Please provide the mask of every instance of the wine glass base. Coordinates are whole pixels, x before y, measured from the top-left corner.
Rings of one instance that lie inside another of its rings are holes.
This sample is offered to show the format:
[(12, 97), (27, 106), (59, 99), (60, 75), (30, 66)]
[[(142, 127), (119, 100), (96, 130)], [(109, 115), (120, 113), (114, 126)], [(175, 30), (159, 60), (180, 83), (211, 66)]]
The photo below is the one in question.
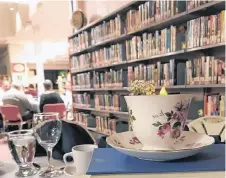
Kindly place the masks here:
[(32, 176), (38, 173), (39, 170), (40, 169), (32, 166), (31, 168), (23, 169), (19, 169), (19, 171), (14, 174), (18, 177), (25, 177)]
[(48, 170), (43, 171), (38, 175), (41, 177), (47, 177), (45, 178), (52, 177), (50, 178), (54, 177), (58, 177), (63, 175), (64, 174), (63, 170), (59, 169), (57, 169), (52, 167), (50, 168), (46, 169)]

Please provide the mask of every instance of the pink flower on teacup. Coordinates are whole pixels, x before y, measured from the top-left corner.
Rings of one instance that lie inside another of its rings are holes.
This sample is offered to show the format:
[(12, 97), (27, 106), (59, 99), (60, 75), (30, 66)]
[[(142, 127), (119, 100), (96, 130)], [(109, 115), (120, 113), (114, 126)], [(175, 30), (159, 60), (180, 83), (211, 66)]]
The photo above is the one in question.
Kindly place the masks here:
[(159, 129), (157, 133), (157, 135), (158, 135), (163, 138), (167, 132), (168, 134), (169, 130), (170, 132), (171, 126), (169, 122), (167, 123), (166, 123), (159, 127)]
[(177, 129), (173, 129), (171, 132), (171, 137), (175, 139), (179, 138), (181, 134), (181, 129), (180, 128), (176, 128)]
[(136, 144), (140, 144), (141, 143), (138, 139), (137, 137), (132, 137), (131, 141), (130, 139), (130, 144), (134, 144), (132, 145)]

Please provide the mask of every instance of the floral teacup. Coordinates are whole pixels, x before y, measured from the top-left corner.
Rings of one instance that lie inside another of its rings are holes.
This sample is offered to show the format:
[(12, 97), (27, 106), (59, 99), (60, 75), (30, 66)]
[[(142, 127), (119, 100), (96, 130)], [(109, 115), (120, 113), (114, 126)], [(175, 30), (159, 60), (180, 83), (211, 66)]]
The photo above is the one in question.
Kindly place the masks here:
[(129, 109), (130, 117), (130, 122), (134, 133), (143, 145), (143, 150), (168, 150), (173, 149), (173, 146), (176, 140), (181, 137), (182, 132), (186, 123), (188, 112), (189, 106), (192, 99), (192, 95), (184, 94), (179, 94), (177, 95), (171, 95), (163, 96), (159, 95), (147, 96), (125, 96), (126, 101)]

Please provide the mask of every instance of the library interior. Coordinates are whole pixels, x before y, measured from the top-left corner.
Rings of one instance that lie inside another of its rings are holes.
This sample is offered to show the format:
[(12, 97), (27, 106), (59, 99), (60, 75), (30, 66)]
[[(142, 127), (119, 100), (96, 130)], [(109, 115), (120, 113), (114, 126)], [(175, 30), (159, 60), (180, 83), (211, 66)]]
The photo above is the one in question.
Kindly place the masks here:
[(0, 177), (5, 178), (21, 177), (68, 178), (164, 178), (202, 178), (225, 177), (225, 124), (225, 46), (226, 40), (225, 13), (226, 5), (224, 0), (81, 0), (0, 0)]

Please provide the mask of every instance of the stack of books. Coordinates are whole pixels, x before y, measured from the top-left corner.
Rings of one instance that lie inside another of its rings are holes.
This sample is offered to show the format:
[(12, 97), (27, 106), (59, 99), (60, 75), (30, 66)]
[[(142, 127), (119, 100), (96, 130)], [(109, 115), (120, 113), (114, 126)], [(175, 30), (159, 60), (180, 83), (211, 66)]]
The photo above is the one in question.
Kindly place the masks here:
[(137, 66), (133, 67), (129, 66), (128, 69), (128, 86), (130, 85), (131, 81), (137, 80), (141, 80), (150, 81), (157, 86), (161, 86), (166, 85), (166, 86), (179, 85), (185, 85), (185, 76), (186, 60), (181, 59), (172, 59), (167, 63), (162, 63), (159, 61), (155, 64), (151, 64), (147, 65), (141, 64)]
[(71, 62), (71, 68), (76, 71), (87, 69), (91, 68), (92, 66), (91, 53), (85, 53), (87, 54), (83, 54), (79, 56), (76, 56), (72, 57)]
[(91, 106), (90, 98), (90, 94), (86, 93), (82, 93), (84, 94), (73, 94), (73, 99), (76, 106), (81, 107), (90, 108)]
[(225, 117), (225, 96), (218, 93), (206, 93), (204, 96), (204, 115), (207, 116), (221, 116)]
[(123, 87), (122, 82), (122, 69), (120, 70), (114, 70), (110, 69), (110, 71), (102, 72), (93, 72), (93, 76), (94, 88), (121, 88)]
[(122, 52), (123, 50), (123, 45), (121, 44), (117, 44), (113, 45), (109, 46), (111, 47), (101, 49), (96, 51), (92, 52), (92, 59), (93, 67), (97, 67), (106, 66), (113, 64), (117, 64), (122, 62), (124, 60)]
[(172, 0), (160, 1), (162, 0), (157, 0), (155, 1), (149, 1), (142, 4), (137, 8), (139, 9), (133, 9), (127, 12), (126, 17), (126, 29), (127, 33), (129, 33), (137, 30), (141, 28), (159, 21), (167, 19), (179, 13), (186, 11), (186, 1)]
[(191, 60), (187, 61), (186, 64), (186, 76), (187, 76), (186, 80), (186, 84), (188, 85), (203, 84), (201, 85), (212, 84), (224, 84), (225, 82), (225, 64), (224, 59), (220, 59), (216, 57), (212, 56), (201, 56), (201, 57)]
[(85, 31), (84, 31), (79, 34), (78, 35), (78, 36), (73, 38), (72, 46), (73, 50), (73, 52), (78, 52), (88, 47), (89, 47), (89, 33)]
[(78, 74), (72, 77), (72, 79), (74, 87), (78, 89), (79, 88), (83, 89), (84, 88), (91, 88), (90, 77), (90, 72), (85, 73), (79, 74)]
[(97, 110), (101, 110), (116, 111), (124, 111), (126, 112), (127, 110), (125, 101), (124, 96), (116, 94), (95, 94), (94, 98), (95, 100), (95, 107)]
[(225, 10), (224, 10), (219, 13), (219, 14), (207, 16), (203, 16), (196, 19), (191, 20), (187, 22), (187, 48), (192, 48), (201, 46), (210, 45), (216, 44), (221, 42), (225, 42)]
[(107, 22), (104, 21), (103, 23), (93, 28), (91, 28), (91, 44), (94, 45), (107, 40), (112, 38), (120, 36), (122, 31), (121, 19), (120, 15), (117, 15), (115, 18)]

